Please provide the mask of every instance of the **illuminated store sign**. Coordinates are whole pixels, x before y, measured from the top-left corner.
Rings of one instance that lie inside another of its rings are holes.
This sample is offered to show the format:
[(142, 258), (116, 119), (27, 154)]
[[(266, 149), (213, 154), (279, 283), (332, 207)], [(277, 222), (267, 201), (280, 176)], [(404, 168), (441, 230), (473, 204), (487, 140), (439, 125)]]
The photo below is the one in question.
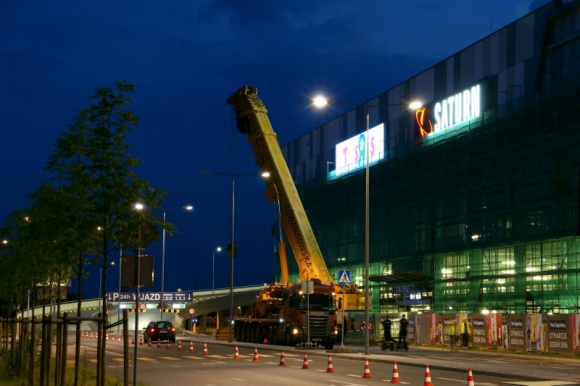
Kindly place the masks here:
[(416, 111), (416, 119), (420, 132), (420, 136), (425, 136), (442, 131), (452, 126), (457, 125), (480, 116), (481, 112), (481, 85), (477, 85), (435, 103), (433, 110), (433, 121), (426, 116), (426, 109), (424, 108)]
[(369, 163), (373, 163), (378, 161), (384, 157), (384, 124), (381, 124), (369, 130), (370, 141), (367, 141), (367, 135), (366, 131), (348, 139), (335, 146), (335, 176), (337, 176), (366, 167), (365, 154), (366, 156), (365, 145), (369, 142)]

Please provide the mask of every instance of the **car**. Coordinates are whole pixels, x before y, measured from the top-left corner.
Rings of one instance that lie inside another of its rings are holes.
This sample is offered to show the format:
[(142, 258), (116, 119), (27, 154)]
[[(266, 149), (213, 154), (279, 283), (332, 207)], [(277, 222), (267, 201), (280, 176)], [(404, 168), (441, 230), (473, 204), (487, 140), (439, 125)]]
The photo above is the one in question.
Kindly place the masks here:
[(175, 332), (175, 328), (171, 322), (167, 321), (152, 321), (144, 330), (144, 341), (163, 341), (168, 340), (173, 343), (176, 341)]

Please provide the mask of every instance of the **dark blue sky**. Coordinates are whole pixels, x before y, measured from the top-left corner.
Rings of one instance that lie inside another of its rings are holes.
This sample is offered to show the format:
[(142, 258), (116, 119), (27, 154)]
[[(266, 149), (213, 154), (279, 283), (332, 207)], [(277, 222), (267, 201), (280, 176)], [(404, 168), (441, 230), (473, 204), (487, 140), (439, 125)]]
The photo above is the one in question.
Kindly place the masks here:
[[(231, 240), (231, 180), (226, 177), (197, 175), (198, 170), (241, 173), (257, 172), (251, 147), (232, 125), (230, 108), (225, 102), (229, 95), (243, 85), (257, 86), (282, 145), (338, 115), (343, 110), (323, 112), (311, 108), (309, 98), (320, 91), (337, 100), (362, 103), (440, 61), (528, 13), (533, 0), (412, 0), (404, 1), (370, 0), (301, 0), (280, 2), (263, 0), (165, 1), (131, 0), (121, 1), (7, 0), (0, 3), (0, 162), (2, 166), (2, 188), (0, 192), (0, 216), (4, 217), (14, 210), (29, 207), (26, 197), (45, 177), (42, 172), (58, 138), (76, 114), (75, 110), (87, 107), (95, 88), (113, 86), (117, 80), (126, 80), (136, 86), (132, 109), (140, 118), (140, 124), (129, 137), (130, 154), (145, 163), (136, 173), (170, 194), (164, 206), (171, 208), (193, 203), (195, 213), (167, 210), (167, 220), (179, 227), (179, 234), (167, 238), (166, 253), (165, 291), (212, 288), (212, 249)], [(270, 231), (274, 223), (274, 207), (264, 199), (264, 183), (257, 177), (236, 178), (236, 242), (240, 250), (236, 262), (235, 285), (251, 285), (272, 281), (274, 274), (274, 239)], [(229, 261), (224, 252), (216, 255), (215, 287), (229, 287)], [(147, 252), (156, 256), (156, 291), (161, 287), (161, 240), (148, 247)], [(89, 295), (98, 295), (98, 270), (91, 271)], [(108, 288), (116, 291), (118, 276), (114, 267)], [(535, 0), (534, 6), (548, 1)]]

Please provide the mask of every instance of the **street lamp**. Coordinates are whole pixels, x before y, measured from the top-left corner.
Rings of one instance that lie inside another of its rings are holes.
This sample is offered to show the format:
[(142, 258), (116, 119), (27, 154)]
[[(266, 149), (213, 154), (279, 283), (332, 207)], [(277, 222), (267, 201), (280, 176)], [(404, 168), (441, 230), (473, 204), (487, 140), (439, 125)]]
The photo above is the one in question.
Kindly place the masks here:
[(230, 173), (206, 171), (198, 171), (197, 174), (208, 175), (226, 176), (231, 178), (231, 184), (232, 188), (231, 195), (232, 199), (231, 220), (231, 242), (227, 249), (227, 252), (231, 259), (230, 268), (230, 312), (229, 335), (229, 343), (233, 342), (234, 304), (234, 260), (237, 250), (235, 243), (235, 177), (250, 176), (261, 176), (266, 179), (270, 175), (268, 172), (258, 173)]
[(318, 96), (313, 99), (314, 106), (319, 107), (324, 107), (331, 104), (338, 104), (365, 108), (366, 125), (365, 142), (365, 232), (365, 238), (364, 242), (365, 248), (365, 265), (364, 270), (365, 292), (365, 355), (369, 355), (370, 330), (369, 317), (369, 294), (370, 290), (369, 285), (370, 255), (370, 213), (369, 209), (370, 195), (369, 183), (370, 179), (370, 172), (369, 147), (370, 116), (369, 112), (370, 108), (376, 108), (398, 106), (406, 106), (415, 110), (421, 108), (421, 102), (415, 101), (408, 104), (394, 104), (378, 105), (360, 104), (345, 102), (331, 101), (322, 96)]
[(167, 210), (182, 210), (193, 211), (194, 207), (191, 205), (181, 207), (177, 208), (163, 208), (163, 218), (162, 241), (162, 260), (161, 295), (161, 305), (162, 307), (160, 311), (160, 320), (163, 320), (164, 309), (165, 305), (164, 294), (164, 282), (165, 260), (165, 249), (166, 231), (165, 227), (166, 223), (166, 214)]
[[(140, 269), (141, 247), (141, 226), (139, 226), (138, 235), (137, 258), (136, 256), (135, 273), (136, 296), (135, 303), (136, 306), (135, 311), (135, 333), (134, 331), (135, 339), (134, 352), (133, 375), (133, 384), (136, 385), (137, 383), (137, 367), (138, 351), (137, 353), (139, 330), (139, 312), (140, 306), (139, 302), (140, 292)], [(134, 205), (134, 209), (137, 213), (141, 214), (144, 208), (144, 204), (138, 202)]]
[(218, 252), (218, 253), (222, 251), (222, 248), (218, 246), (217, 248), (212, 251), (212, 293), (214, 292), (215, 288), (215, 253)]

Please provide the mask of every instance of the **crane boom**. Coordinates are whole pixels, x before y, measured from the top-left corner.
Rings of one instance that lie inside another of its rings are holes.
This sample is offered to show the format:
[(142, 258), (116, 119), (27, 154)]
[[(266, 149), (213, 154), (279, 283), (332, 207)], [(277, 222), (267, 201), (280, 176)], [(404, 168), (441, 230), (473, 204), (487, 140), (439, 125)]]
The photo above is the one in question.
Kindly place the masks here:
[[(248, 134), (248, 139), (254, 151), (257, 164), (263, 172), (269, 172), (271, 177), (267, 179), (266, 197), (271, 203), (279, 200), (282, 224), (284, 231), (298, 264), (300, 277), (302, 281), (315, 278), (327, 283), (334, 284), (333, 279), (328, 270), (317, 241), (308, 219), (290, 172), (282, 154), (281, 149), (268, 117), (266, 108), (261, 100), (257, 95), (257, 88), (246, 86), (238, 90), (228, 98), (227, 103), (234, 107), (239, 131), (244, 134)], [(287, 284), (289, 278), (282, 278)]]

